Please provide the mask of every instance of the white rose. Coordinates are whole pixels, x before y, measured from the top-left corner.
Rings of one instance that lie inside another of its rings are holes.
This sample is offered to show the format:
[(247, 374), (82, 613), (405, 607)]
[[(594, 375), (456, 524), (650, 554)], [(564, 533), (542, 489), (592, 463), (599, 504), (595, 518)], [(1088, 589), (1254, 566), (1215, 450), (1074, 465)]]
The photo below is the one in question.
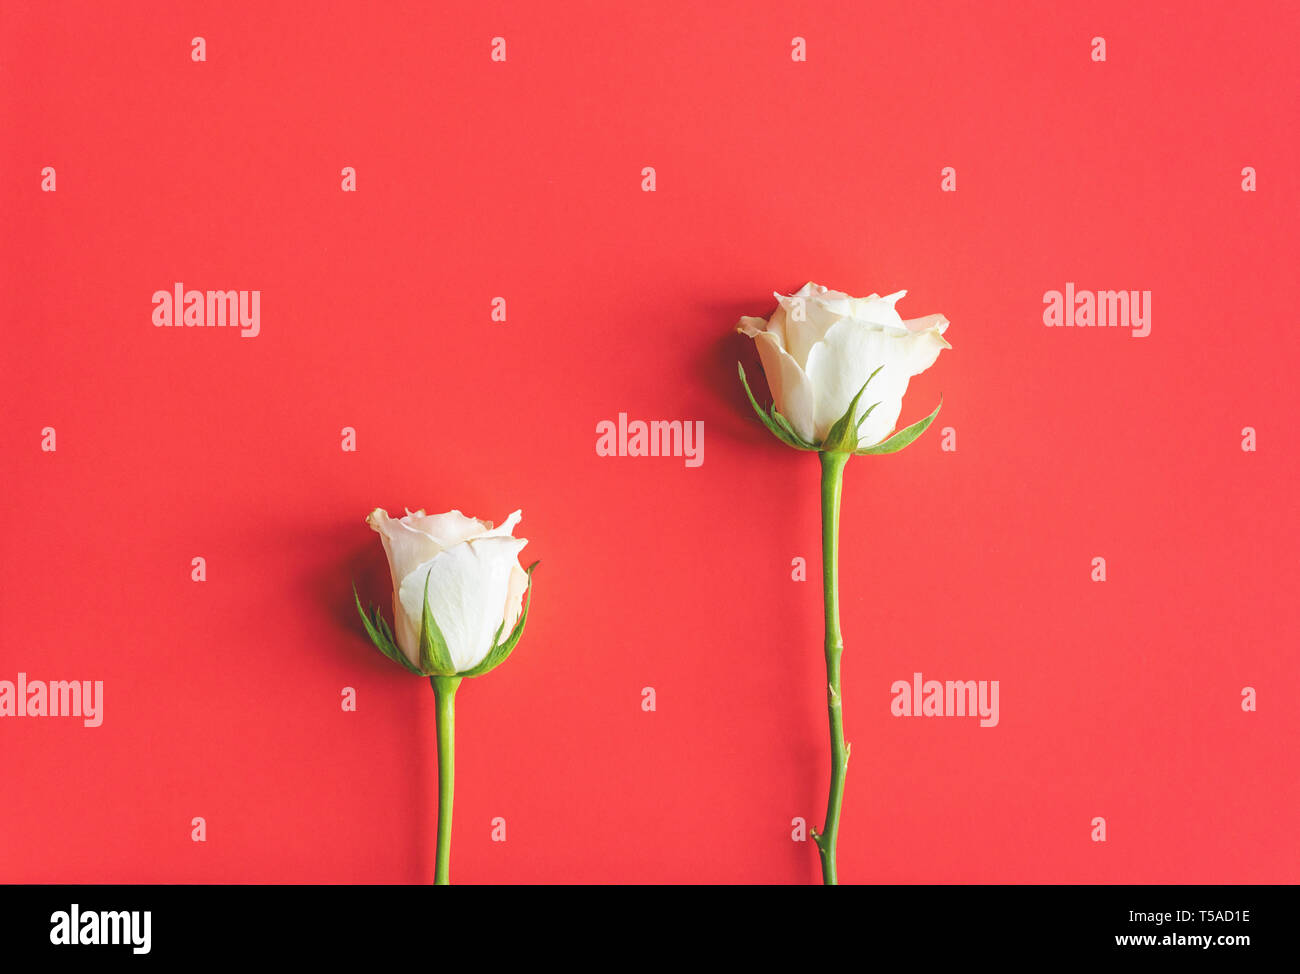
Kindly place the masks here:
[(841, 418), (873, 372), (880, 367), (859, 405), (859, 417), (872, 403), (879, 403), (859, 428), (858, 449), (877, 445), (894, 431), (910, 378), (932, 366), (942, 349), (952, 348), (943, 336), (949, 323), (941, 313), (904, 321), (894, 307), (907, 291), (858, 298), (810, 282), (792, 296), (775, 295), (780, 305), (769, 319), (743, 316), (736, 330), (754, 339), (775, 404), (802, 440), (819, 445), (833, 424)]
[(519, 565), (518, 554), (528, 541), (511, 536), (522, 515), (517, 510), (499, 527), (453, 510), (440, 515), (428, 515), (422, 510), (394, 520), (381, 508), (368, 514), (366, 521), (380, 535), (389, 560), (394, 592), (395, 637), (399, 649), (417, 669), (420, 665), (420, 637), (426, 582), (430, 612), (442, 634), (457, 673), (480, 664), (494, 647), (494, 638), (500, 631), (503, 640), (511, 633), (520, 614), (529, 576)]

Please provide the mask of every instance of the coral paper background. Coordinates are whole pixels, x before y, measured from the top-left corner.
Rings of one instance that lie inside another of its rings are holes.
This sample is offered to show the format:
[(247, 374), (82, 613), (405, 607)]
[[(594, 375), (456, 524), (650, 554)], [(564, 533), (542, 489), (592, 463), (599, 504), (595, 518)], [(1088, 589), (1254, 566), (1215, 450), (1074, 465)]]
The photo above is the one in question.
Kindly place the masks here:
[[(371, 600), (388, 593), (380, 543), (361, 521), (371, 506), (457, 508), (498, 521), (517, 506), (539, 570), (529, 631), (509, 664), (460, 690), (454, 881), (813, 882), (815, 848), (790, 840), (793, 817), (821, 823), (828, 766), (822, 675), (816, 459), (777, 445), (743, 404), (734, 362), (758, 363), (731, 325), (809, 278), (856, 293), (910, 288), (905, 317), (943, 311), (954, 348), (912, 385), (902, 424), (946, 403), (934, 430), (900, 456), (853, 460), (846, 475), (842, 564), (846, 730), (853, 745), (840, 847), (842, 877), (867, 882), (1296, 882), (1297, 710), (1296, 329), (1292, 326), (1297, 214), (1295, 4), (751, 4), (5, 3), (0, 11), (4, 530), (0, 678), (104, 680), (105, 721), (0, 719), (0, 880), (27, 882), (429, 882), (435, 790), (432, 692), (368, 646), (349, 603), (353, 576)], [(173, 284), (263, 291), (261, 336), (151, 326), (151, 294)], [(938, 679), (999, 679), (1001, 723), (891, 717), (889, 685), (917, 671)], [(1082, 288), (1152, 290), (1152, 331), (1044, 328), (1042, 294), (1070, 280)], [(705, 422), (705, 463), (596, 456), (594, 424), (618, 415)], [(813, 564), (809, 582), (791, 581), (794, 556)], [(341, 167), (356, 167), (358, 192), (340, 192)], [(491, 37), (507, 38), (507, 62), (489, 60)], [(1108, 842), (1090, 841), (1092, 817), (1107, 818)], [(808, 62), (791, 61), (791, 37), (807, 38)], [(1257, 688), (1259, 712), (1242, 712), (1242, 687)], [(207, 558), (208, 581), (189, 580), (193, 556)], [(43, 166), (57, 169), (57, 192), (39, 191)], [(958, 192), (940, 192), (943, 166), (956, 168)], [(1093, 557), (1107, 558), (1109, 581), (1090, 581)], [(1242, 427), (1258, 429), (1258, 452), (1240, 449)], [(657, 192), (641, 191), (641, 167), (657, 168)], [(357, 429), (357, 452), (340, 450), (341, 427)], [(190, 841), (192, 817), (207, 819), (208, 841)], [(1091, 61), (1091, 37), (1106, 37), (1107, 62)], [(57, 453), (39, 449), (44, 426), (57, 428)], [(957, 430), (957, 452), (940, 451), (942, 426)], [(1242, 167), (1257, 169), (1258, 192), (1241, 191)], [(496, 295), (507, 297), (508, 321), (489, 320)], [(358, 711), (341, 711), (342, 687), (357, 689)], [(189, 59), (195, 35), (206, 37), (207, 62)]]

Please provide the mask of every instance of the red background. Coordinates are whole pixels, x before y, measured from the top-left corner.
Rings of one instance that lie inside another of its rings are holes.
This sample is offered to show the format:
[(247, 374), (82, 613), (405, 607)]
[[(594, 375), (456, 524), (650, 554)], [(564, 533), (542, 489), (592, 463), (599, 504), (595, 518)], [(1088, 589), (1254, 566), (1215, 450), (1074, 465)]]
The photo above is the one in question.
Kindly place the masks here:
[[(428, 882), (432, 877), (435, 774), (432, 692), (368, 645), (350, 604), (353, 577), (370, 601), (390, 597), (381, 544), (361, 520), (373, 506), (461, 510), (497, 521), (521, 506), (526, 561), (540, 557), (530, 627), (510, 663), (459, 691), (454, 881), (811, 882), (819, 876), (813, 844), (791, 842), (791, 818), (821, 824), (828, 771), (821, 647), (817, 462), (772, 440), (744, 405), (734, 362), (758, 363), (733, 323), (809, 279), (856, 293), (909, 288), (904, 317), (945, 312), (953, 348), (912, 384), (900, 426), (945, 403), (934, 430), (899, 456), (853, 460), (846, 475), (842, 553), (845, 725), (853, 746), (840, 845), (841, 877), (858, 882), (1281, 882), (1300, 880), (1297, 845), (1295, 330), (1289, 322), (1296, 257), (1295, 5), (1092, 3), (1054, 11), (1038, 4), (244, 4), (6, 4), (0, 12), (4, 494), (0, 678), (104, 680), (104, 726), (54, 719), (0, 720), (0, 880), (26, 882)], [(196, 288), (262, 289), (262, 335), (152, 327), (151, 293), (179, 281)], [(918, 671), (931, 678), (1000, 680), (1001, 723), (891, 717), (889, 685)], [(1065, 286), (1152, 290), (1152, 332), (1044, 328), (1042, 294)], [(705, 421), (704, 463), (596, 456), (595, 423), (618, 415)], [(1258, 688), (1259, 712), (1241, 711), (1241, 687)], [(807, 37), (808, 62), (791, 62), (791, 37)], [(341, 167), (356, 167), (358, 192), (340, 192)], [(940, 192), (941, 167), (956, 167), (958, 192)], [(491, 37), (507, 38), (507, 63), (489, 60)], [(57, 168), (57, 193), (40, 191), (41, 167)], [(57, 428), (57, 453), (40, 451), (41, 427)], [(641, 192), (641, 167), (657, 167), (658, 191)], [(790, 580), (794, 556), (813, 566), (807, 583)], [(208, 842), (191, 842), (191, 817), (206, 817)], [(1090, 581), (1092, 557), (1107, 558), (1109, 581)], [(1107, 818), (1109, 841), (1090, 841), (1092, 817)], [(1258, 429), (1258, 453), (1241, 451), (1242, 427)], [(340, 450), (341, 427), (356, 427), (358, 452)], [(206, 37), (207, 63), (191, 62), (191, 37)], [(1257, 168), (1258, 193), (1241, 191), (1242, 167)], [(358, 712), (340, 710), (342, 687), (357, 688)], [(208, 581), (190, 581), (193, 556), (207, 558)], [(1108, 61), (1091, 61), (1091, 37), (1106, 37)], [(943, 426), (957, 430), (957, 453), (940, 452)], [(508, 299), (508, 322), (489, 320), (496, 295)], [(507, 842), (490, 841), (492, 817), (507, 819)]]

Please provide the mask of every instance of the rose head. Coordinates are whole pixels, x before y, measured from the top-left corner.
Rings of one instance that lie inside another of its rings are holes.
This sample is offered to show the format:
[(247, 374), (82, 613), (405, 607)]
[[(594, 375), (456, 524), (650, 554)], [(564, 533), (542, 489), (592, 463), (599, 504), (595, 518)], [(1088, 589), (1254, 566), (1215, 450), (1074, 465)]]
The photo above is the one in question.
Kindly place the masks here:
[(522, 514), (516, 510), (499, 528), (455, 510), (432, 516), (421, 510), (393, 520), (379, 507), (366, 516), (367, 523), (381, 536), (392, 576), (394, 625), (391, 631), (376, 608), (369, 618), (356, 600), (368, 633), (380, 651), (413, 672), (425, 675), (478, 675), (498, 666), (518, 642), (527, 613), (523, 597), (530, 587), (531, 567), (527, 572), (519, 566), (518, 555), (527, 542), (511, 535)]
[[(951, 347), (943, 336), (949, 323), (941, 313), (904, 321), (894, 307), (907, 291), (858, 298), (810, 282), (791, 296), (776, 295), (779, 305), (770, 318), (742, 317), (736, 330), (754, 339), (780, 417), (771, 417), (781, 429), (797, 436), (789, 440), (777, 429), (772, 430), (785, 441), (809, 450), (825, 445), (834, 427), (855, 407), (850, 423), (859, 423), (855, 440), (850, 430), (844, 440), (847, 453), (882, 446), (874, 452), (894, 452), (883, 443), (895, 427), (910, 378), (930, 368), (942, 350)], [(862, 393), (862, 409), (856, 409), (856, 398)], [(923, 425), (907, 442), (924, 430)]]

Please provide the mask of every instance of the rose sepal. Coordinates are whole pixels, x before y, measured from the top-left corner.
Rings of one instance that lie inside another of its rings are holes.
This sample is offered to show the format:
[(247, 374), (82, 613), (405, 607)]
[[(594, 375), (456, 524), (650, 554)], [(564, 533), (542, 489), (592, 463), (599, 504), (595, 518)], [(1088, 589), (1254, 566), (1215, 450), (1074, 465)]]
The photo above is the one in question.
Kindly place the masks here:
[(855, 455), (884, 455), (898, 452), (911, 444), (929, 427), (940, 411), (942, 404), (942, 395), (939, 403), (931, 414), (923, 419), (895, 433), (881, 442), (873, 446), (853, 451)]
[(421, 620), (419, 650), (420, 668), (423, 675), (448, 677), (457, 675), (455, 665), (442, 633), (430, 608), (428, 601), (428, 589), (432, 572), (426, 573)]
[(804, 440), (795, 432), (791, 424), (777, 409), (774, 402), (766, 412), (759, 405), (748, 384), (743, 365), (738, 362), (738, 372), (748, 400), (755, 412), (774, 436), (786, 445), (796, 449), (815, 452), (820, 448), (816, 445)]
[(377, 649), (387, 658), (401, 665), (415, 675), (426, 675), (410, 662), (402, 651), (397, 646), (391, 630), (377, 606), (372, 607), (373, 620), (368, 616), (361, 603), (354, 582), (353, 587), (355, 604), (368, 636)]
[(851, 401), (844, 415), (831, 426), (820, 447), (821, 452), (852, 454), (857, 450), (859, 431), (862, 424), (880, 403), (875, 403), (868, 407), (861, 417), (857, 416), (858, 405), (872, 379), (883, 369), (883, 365), (875, 369)]

